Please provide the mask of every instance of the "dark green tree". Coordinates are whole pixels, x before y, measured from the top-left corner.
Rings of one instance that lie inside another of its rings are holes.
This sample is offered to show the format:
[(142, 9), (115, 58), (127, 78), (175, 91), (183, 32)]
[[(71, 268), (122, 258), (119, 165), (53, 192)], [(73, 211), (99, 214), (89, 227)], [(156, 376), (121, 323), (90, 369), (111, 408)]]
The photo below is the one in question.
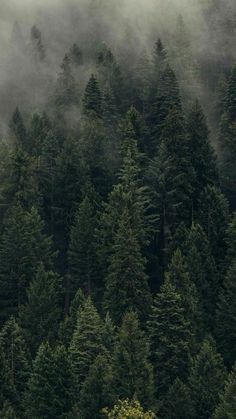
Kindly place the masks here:
[(230, 267), (236, 258), (236, 212), (232, 214), (226, 233), (226, 241), (227, 249), (225, 265), (226, 269)]
[(102, 114), (102, 96), (98, 82), (94, 75), (92, 74), (89, 80), (85, 90), (83, 101), (84, 114), (89, 116), (91, 115), (96, 117), (101, 118)]
[(78, 393), (82, 386), (87, 376), (90, 367), (96, 358), (103, 350), (102, 339), (102, 323), (98, 313), (92, 302), (90, 296), (80, 310), (79, 310), (76, 327), (74, 331), (69, 350), (72, 367), (75, 383), (75, 391), (76, 397), (78, 397)]
[(20, 321), (25, 333), (28, 344), (31, 351), (34, 355), (36, 353), (38, 348), (42, 342), (48, 341), (52, 343), (56, 340), (59, 322), (60, 321), (62, 306), (61, 296), (62, 290), (62, 280), (58, 275), (51, 271), (46, 271), (42, 263), (36, 271), (30, 284), (27, 290), (27, 299), (24, 306), (20, 307)]
[(74, 105), (78, 105), (79, 99), (78, 89), (72, 70), (71, 65), (71, 61), (68, 55), (65, 56), (61, 65), (61, 71), (58, 77), (55, 94), (55, 105), (59, 111), (65, 111)]
[(24, 338), (23, 331), (19, 326), (14, 317), (10, 317), (8, 321), (4, 325), (0, 333), (0, 345), (4, 353), (16, 392), (17, 398), (17, 403), (19, 408), (19, 403), (26, 386), (26, 383), (29, 377), (31, 368), (30, 365), (30, 359), (27, 346)]
[(55, 348), (51, 348), (48, 343), (44, 343), (40, 347), (33, 363), (33, 370), (29, 380), (24, 400), (25, 414), (25, 418), (30, 418), (40, 419), (44, 417), (50, 419), (65, 417), (65, 416), (71, 409), (73, 401), (72, 394), (72, 388), (71, 367), (66, 350), (62, 345)]
[(234, 366), (232, 371), (229, 375), (228, 380), (227, 378), (224, 391), (220, 396), (220, 400), (218, 405), (214, 413), (213, 418), (214, 419), (233, 419), (235, 415), (236, 407), (236, 366)]
[(122, 399), (137, 397), (144, 407), (149, 407), (154, 405), (154, 392), (153, 371), (149, 360), (150, 354), (148, 341), (143, 331), (141, 330), (137, 315), (132, 312), (128, 312), (124, 317), (120, 328), (118, 341), (115, 347), (114, 356), (114, 372), (115, 376), (114, 383), (114, 388), (117, 398)]
[(26, 151), (28, 151), (29, 142), (28, 139), (28, 135), (24, 122), (23, 118), (20, 111), (18, 107), (17, 107), (13, 114), (12, 118), (10, 122), (10, 127), (13, 134), (18, 145), (20, 145)]
[(191, 398), (191, 394), (190, 390), (187, 385), (185, 385), (178, 377), (170, 387), (168, 392), (162, 404), (161, 408), (159, 412), (160, 417), (167, 419), (195, 419), (193, 404)]
[(226, 376), (226, 370), (221, 355), (217, 353), (215, 344), (212, 338), (206, 338), (199, 353), (194, 360), (189, 379), (189, 384), (191, 391), (191, 395), (195, 412), (195, 417), (202, 419), (207, 419), (212, 416), (213, 412), (219, 401), (219, 396), (223, 389)]
[(236, 285), (235, 281), (236, 271), (236, 262), (234, 261), (232, 265), (229, 269), (224, 280), (221, 290), (219, 294), (219, 299), (217, 304), (216, 321), (216, 328), (217, 341), (219, 349), (223, 356), (225, 361), (228, 366), (232, 366), (234, 364), (236, 356), (235, 343), (236, 345), (236, 330), (235, 326), (236, 310)]
[(0, 272), (0, 294), (1, 306), (0, 315), (1, 321), (5, 320), (12, 314), (16, 314), (19, 308), (26, 300), (26, 290), (41, 261), (44, 264), (46, 269), (52, 268), (55, 254), (52, 249), (52, 243), (51, 238), (47, 237), (44, 231), (44, 224), (37, 210), (33, 208), (29, 211), (24, 210), (20, 205), (16, 205), (9, 210), (5, 215), (2, 233), (0, 241), (0, 257), (1, 261)]
[(162, 401), (174, 380), (179, 377), (181, 379), (186, 379), (190, 365), (190, 345), (191, 337), (190, 324), (186, 319), (183, 304), (181, 297), (177, 292), (175, 287), (171, 283), (169, 279), (166, 279), (159, 292), (155, 297), (148, 325), (151, 347), (152, 358), (155, 374), (156, 394), (159, 400)]

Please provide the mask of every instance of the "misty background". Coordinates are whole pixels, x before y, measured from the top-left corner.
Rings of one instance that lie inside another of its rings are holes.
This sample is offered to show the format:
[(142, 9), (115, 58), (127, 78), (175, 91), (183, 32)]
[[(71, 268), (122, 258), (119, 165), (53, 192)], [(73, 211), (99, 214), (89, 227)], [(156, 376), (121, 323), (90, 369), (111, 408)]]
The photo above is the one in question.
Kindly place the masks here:
[[(119, 0), (115, 1), (101, 0), (40, 0), (2, 0), (0, 6), (0, 48), (1, 52), (0, 73), (0, 117), (2, 133), (6, 132), (11, 114), (18, 105), (23, 113), (33, 109), (41, 110), (47, 107), (54, 92), (63, 58), (75, 42), (84, 56), (75, 74), (82, 97), (84, 88), (92, 72), (96, 73), (96, 54), (99, 47), (104, 42), (111, 48), (123, 73), (134, 74), (144, 56), (151, 59), (155, 42), (160, 37), (165, 45), (180, 82), (182, 77), (189, 79), (188, 83), (192, 96), (196, 95), (200, 99), (214, 131), (215, 110), (211, 108), (211, 103), (222, 77), (222, 72), (227, 76), (235, 59), (236, 15), (236, 3), (232, 0), (200, 0)], [(183, 54), (193, 65), (187, 76), (183, 74), (183, 62), (178, 67), (178, 58), (175, 54), (174, 48), (178, 33), (178, 24), (181, 14), (184, 25), (185, 35), (189, 45), (184, 46), (187, 52)], [(43, 58), (39, 60), (35, 53), (35, 46), (32, 37), (32, 27), (39, 31), (41, 45), (43, 49)]]

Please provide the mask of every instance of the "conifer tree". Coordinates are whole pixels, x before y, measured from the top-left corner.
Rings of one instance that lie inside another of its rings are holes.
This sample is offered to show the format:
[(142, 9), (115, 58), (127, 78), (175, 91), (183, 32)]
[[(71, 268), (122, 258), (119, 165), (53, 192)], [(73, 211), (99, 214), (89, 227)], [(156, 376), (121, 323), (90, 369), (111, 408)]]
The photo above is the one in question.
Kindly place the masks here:
[(58, 331), (60, 341), (65, 347), (69, 346), (72, 339), (73, 334), (76, 327), (78, 315), (84, 304), (86, 300), (86, 298), (80, 288), (76, 293), (73, 299), (70, 304), (68, 314), (67, 312), (64, 319), (61, 323), (59, 329), (59, 333)]
[(57, 418), (65, 416), (71, 409), (73, 401), (72, 394), (73, 383), (71, 377), (71, 367), (66, 350), (63, 346), (59, 346), (53, 349), (47, 343), (43, 343), (40, 347), (33, 363), (33, 370), (30, 379), (29, 379), (24, 401), (25, 413), (25, 418), (30, 418), (40, 419), (43, 417), (50, 419)]
[(200, 193), (208, 184), (211, 185), (217, 184), (218, 180), (218, 174), (216, 164), (216, 158), (212, 147), (209, 141), (209, 132), (205, 116), (201, 107), (198, 101), (195, 101), (192, 105), (187, 117), (186, 125), (189, 153), (192, 165), (194, 169), (195, 180), (194, 185), (194, 210), (196, 210), (197, 203)]
[(44, 264), (46, 269), (52, 268), (55, 253), (53, 251), (51, 238), (47, 237), (44, 231), (44, 224), (37, 210), (33, 208), (29, 211), (25, 211), (20, 205), (16, 205), (7, 211), (4, 221), (2, 235), (0, 241), (0, 257), (1, 261), (0, 272), (0, 296), (1, 306), (0, 315), (1, 321), (5, 320), (12, 314), (16, 314), (21, 304), (25, 303), (26, 297), (26, 290), (41, 261)]
[(25, 389), (27, 380), (28, 380), (30, 373), (30, 359), (27, 346), (23, 334), (23, 330), (19, 326), (14, 317), (10, 317), (4, 325), (0, 333), (0, 345), (4, 353), (16, 392), (18, 407), (22, 395)]
[(232, 214), (232, 215), (226, 231), (226, 239), (225, 237), (227, 248), (226, 259), (225, 263), (226, 267), (226, 270), (228, 267), (228, 270), (236, 258), (236, 212)]
[(112, 383), (113, 383), (113, 372), (112, 368), (111, 359), (108, 354), (104, 353), (97, 356), (94, 362), (91, 366), (84, 382), (80, 393), (79, 402), (79, 411), (81, 415), (84, 419), (98, 419), (103, 417), (102, 413), (102, 409), (106, 406), (112, 406), (114, 399)]
[(140, 328), (139, 320), (136, 314), (132, 312), (128, 312), (124, 317), (119, 332), (119, 337), (114, 352), (114, 372), (115, 376), (114, 383), (114, 390), (118, 398), (121, 399), (137, 397), (144, 407), (151, 407), (154, 403), (154, 392), (153, 371), (149, 360), (150, 354), (148, 341), (144, 333)]
[(217, 341), (219, 349), (223, 356), (225, 361), (228, 366), (232, 366), (234, 364), (236, 356), (236, 352), (235, 348), (236, 342), (236, 330), (235, 326), (236, 310), (236, 286), (235, 282), (236, 268), (236, 262), (234, 261), (228, 271), (224, 280), (223, 285), (219, 294), (219, 300), (217, 304), (216, 321), (216, 327)]
[(189, 379), (189, 385), (191, 390), (191, 394), (195, 411), (195, 417), (206, 419), (212, 416), (215, 408), (219, 401), (219, 396), (223, 389), (226, 373), (225, 367), (221, 355), (217, 353), (215, 344), (212, 338), (206, 338), (199, 353), (194, 360)]
[(0, 349), (0, 410), (3, 409), (3, 411), (6, 409), (6, 405), (10, 404), (14, 406), (16, 402), (16, 392), (11, 372), (3, 350), (1, 346)]
[(102, 114), (102, 97), (99, 85), (97, 80), (93, 74), (92, 74), (90, 78), (86, 87), (83, 100), (84, 114), (89, 116), (90, 115), (96, 117), (101, 118)]
[(178, 377), (170, 387), (168, 392), (162, 404), (161, 409), (159, 413), (163, 418), (168, 419), (195, 419), (194, 413), (195, 414), (191, 398), (191, 394), (190, 390), (187, 385), (185, 385)]
[(42, 41), (42, 36), (40, 31), (36, 25), (35, 25), (31, 28), (30, 35), (31, 47), (31, 51), (30, 51), (36, 64), (37, 64), (44, 61), (46, 55), (45, 48)]
[(77, 324), (73, 334), (69, 350), (72, 367), (75, 383), (75, 390), (76, 396), (78, 396), (78, 392), (81, 388), (87, 376), (90, 367), (96, 358), (103, 350), (102, 339), (102, 323), (98, 313), (92, 302), (90, 296), (78, 313)]
[(95, 233), (95, 229), (97, 224), (95, 203), (91, 201), (90, 196), (85, 196), (85, 197), (79, 206), (75, 217), (75, 221), (70, 234), (70, 241), (68, 255), (68, 261), (72, 296), (79, 287), (87, 294), (95, 293), (96, 279), (97, 274), (96, 269)]
[(154, 299), (152, 310), (148, 324), (151, 347), (151, 351), (155, 374), (156, 394), (160, 401), (167, 393), (171, 385), (176, 378), (186, 379), (190, 365), (190, 345), (191, 337), (190, 324), (186, 319), (183, 304), (181, 297), (177, 292), (175, 288), (171, 283), (169, 279), (166, 279), (159, 292)]
[(72, 72), (70, 59), (68, 55), (65, 55), (61, 65), (61, 71), (58, 77), (55, 94), (55, 104), (59, 111), (64, 111), (74, 105), (78, 105), (79, 99), (78, 94), (78, 90), (77, 85)]
[(234, 417), (235, 416), (236, 406), (236, 366), (234, 366), (226, 381), (224, 391), (220, 396), (220, 400), (218, 405), (214, 413), (213, 418), (214, 419), (230, 419)]
[(83, 54), (81, 50), (77, 44), (75, 42), (70, 49), (69, 53), (69, 57), (70, 59), (72, 64), (77, 67), (82, 65), (83, 63)]
[(34, 355), (42, 342), (48, 341), (53, 343), (56, 339), (59, 322), (61, 315), (61, 304), (62, 306), (61, 296), (62, 288), (61, 279), (58, 275), (51, 271), (46, 271), (42, 263), (34, 275), (27, 291), (27, 300), (24, 306), (20, 307), (20, 320), (25, 333), (30, 350)]
[(10, 127), (13, 134), (18, 145), (19, 145), (25, 150), (23, 151), (28, 151), (29, 144), (28, 141), (28, 135), (24, 122), (22, 115), (18, 107), (17, 107), (13, 114), (12, 118), (10, 122)]
[(219, 189), (214, 186), (209, 185), (201, 192), (198, 207), (198, 217), (199, 223), (203, 228), (211, 245), (212, 253), (218, 266), (224, 261), (226, 253), (226, 245), (225, 241), (226, 237), (226, 232), (229, 221), (229, 207), (228, 202), (225, 197)]
[(43, 145), (47, 136), (48, 136), (49, 132), (52, 131), (52, 125), (50, 120), (45, 112), (44, 113), (34, 112), (31, 118), (29, 130), (30, 144), (30, 153), (38, 157), (41, 154)]

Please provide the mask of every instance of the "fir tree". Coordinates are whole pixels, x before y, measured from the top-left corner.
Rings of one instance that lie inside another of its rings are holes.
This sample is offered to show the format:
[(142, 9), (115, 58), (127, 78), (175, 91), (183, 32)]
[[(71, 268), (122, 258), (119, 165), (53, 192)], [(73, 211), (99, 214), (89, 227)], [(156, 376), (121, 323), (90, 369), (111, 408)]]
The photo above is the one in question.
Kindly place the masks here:
[(0, 333), (0, 345), (4, 353), (16, 392), (18, 405), (19, 406), (20, 399), (25, 389), (27, 380), (28, 380), (30, 373), (30, 359), (27, 346), (24, 338), (23, 331), (19, 326), (14, 317), (10, 317), (4, 325)]
[(226, 233), (226, 237), (225, 239), (227, 247), (226, 259), (225, 261), (226, 269), (230, 267), (236, 258), (236, 212), (234, 213), (233, 213), (227, 228)]
[(0, 257), (1, 261), (0, 272), (0, 291), (1, 308), (0, 313), (1, 321), (6, 320), (10, 314), (16, 314), (21, 304), (25, 303), (26, 297), (26, 290), (41, 261), (44, 264), (46, 269), (50, 269), (53, 265), (54, 253), (52, 249), (52, 243), (51, 238), (47, 237), (44, 232), (44, 224), (37, 210), (33, 208), (29, 211), (23, 210), (20, 205), (16, 205), (7, 212), (4, 222), (2, 234), (0, 242)]
[(57, 108), (62, 111), (67, 110), (70, 106), (74, 105), (78, 105), (79, 100), (78, 95), (78, 91), (75, 79), (74, 78), (71, 67), (71, 62), (69, 56), (66, 54), (61, 65), (61, 71), (58, 77), (56, 89), (55, 94), (55, 103)]
[(114, 383), (114, 390), (118, 398), (121, 399), (137, 397), (145, 408), (154, 405), (154, 388), (152, 367), (149, 361), (150, 354), (148, 341), (140, 327), (137, 315), (131, 312), (130, 312), (125, 315), (123, 319), (114, 353), (114, 372), (115, 376)]
[(190, 365), (190, 342), (191, 338), (190, 325), (186, 319), (181, 297), (177, 292), (175, 288), (167, 278), (155, 298), (148, 324), (148, 327), (151, 345), (151, 351), (155, 374), (156, 392), (158, 399), (162, 400), (167, 393), (171, 385), (176, 378), (186, 379)]
[(40, 31), (36, 25), (34, 25), (31, 29), (30, 34), (31, 48), (31, 52), (35, 63), (43, 62), (45, 59), (46, 54), (44, 45), (43, 45), (41, 32)]
[(102, 97), (99, 85), (97, 80), (94, 75), (92, 75), (88, 82), (88, 83), (85, 90), (83, 101), (84, 111), (85, 115), (91, 115), (100, 118), (102, 115)]
[(236, 270), (236, 262), (234, 261), (232, 265), (229, 269), (224, 280), (219, 296), (219, 300), (217, 304), (216, 322), (216, 326), (217, 342), (219, 346), (219, 349), (222, 354), (227, 365), (231, 366), (234, 364), (236, 355), (235, 345), (236, 343), (236, 330), (235, 326), (236, 310), (236, 286), (235, 282)]
[(79, 411), (81, 415), (84, 419), (98, 419), (103, 417), (102, 410), (105, 406), (112, 406), (114, 399), (112, 384), (113, 382), (113, 373), (111, 361), (109, 354), (103, 353), (105, 354), (98, 355), (94, 362), (91, 366), (84, 382), (80, 393), (79, 402)]
[(28, 145), (29, 147), (28, 140), (28, 133), (27, 133), (23, 118), (20, 111), (18, 107), (17, 107), (13, 114), (12, 118), (10, 122), (10, 126), (12, 133), (13, 133), (18, 145), (20, 145), (26, 151), (28, 151)]
[(102, 341), (102, 325), (101, 320), (97, 311), (93, 305), (90, 297), (89, 297), (79, 312), (77, 320), (77, 324), (73, 334), (69, 350), (72, 367), (75, 383), (75, 390), (76, 396), (78, 396), (78, 392), (81, 388), (87, 376), (90, 367), (96, 358), (101, 352), (103, 348)]
[(25, 332), (30, 349), (33, 354), (35, 353), (42, 342), (48, 341), (53, 343), (56, 339), (59, 322), (61, 314), (61, 279), (58, 275), (51, 271), (46, 271), (42, 263), (38, 268), (31, 282), (27, 291), (27, 300), (24, 306), (20, 307), (20, 320)]
[(232, 371), (229, 375), (228, 380), (227, 378), (224, 391), (220, 396), (220, 400), (218, 405), (214, 413), (213, 418), (214, 419), (233, 419), (235, 415), (236, 407), (236, 366), (234, 366)]
[(214, 341), (208, 338), (203, 343), (201, 350), (194, 360), (189, 379), (189, 385), (191, 390), (191, 394), (195, 411), (195, 417), (203, 419), (207, 419), (211, 417), (219, 400), (219, 396), (223, 389), (226, 372), (222, 357), (217, 353)]
[(65, 347), (61, 346), (52, 349), (47, 343), (43, 343), (40, 347), (33, 363), (33, 369), (25, 394), (24, 406), (25, 408), (25, 418), (30, 418), (40, 419), (43, 417), (50, 419), (62, 417), (71, 410), (73, 400), (71, 391), (72, 390), (71, 367)]
[(4, 353), (2, 347), (0, 347), (0, 409), (6, 409), (6, 404), (10, 404), (14, 406), (14, 405), (16, 401), (16, 392), (11, 372), (7, 361)]
[(190, 390), (181, 380), (177, 378), (172, 385), (171, 385), (162, 405), (159, 413), (163, 418), (168, 419), (194, 419), (195, 417), (194, 409), (192, 403)]
[(70, 49), (69, 53), (69, 57), (71, 61), (71, 63), (77, 67), (77, 66), (81, 66), (83, 63), (83, 54), (81, 50), (77, 44), (75, 42)]

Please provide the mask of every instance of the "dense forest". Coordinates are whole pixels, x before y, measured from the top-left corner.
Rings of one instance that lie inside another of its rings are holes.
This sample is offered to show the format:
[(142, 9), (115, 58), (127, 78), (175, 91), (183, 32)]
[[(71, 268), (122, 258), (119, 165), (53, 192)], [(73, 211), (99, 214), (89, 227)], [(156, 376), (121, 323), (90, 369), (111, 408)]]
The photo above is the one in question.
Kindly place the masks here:
[(233, 0), (145, 1), (113, 0), (25, 1), (12, 0), (0, 5), (0, 43), (1, 47), (0, 88), (0, 419), (236, 419), (236, 36), (236, 5)]

